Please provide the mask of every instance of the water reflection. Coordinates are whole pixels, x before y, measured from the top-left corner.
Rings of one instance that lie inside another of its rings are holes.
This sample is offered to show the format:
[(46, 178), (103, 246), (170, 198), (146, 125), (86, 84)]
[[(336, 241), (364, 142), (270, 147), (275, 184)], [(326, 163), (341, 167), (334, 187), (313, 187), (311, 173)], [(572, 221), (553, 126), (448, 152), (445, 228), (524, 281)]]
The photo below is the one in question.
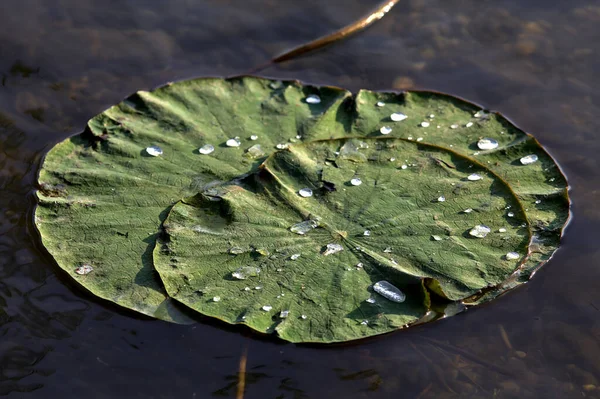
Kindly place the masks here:
[(328, 347), (293, 346), (215, 323), (181, 326), (140, 319), (92, 299), (62, 278), (35, 239), (31, 219), (35, 177), (41, 156), (56, 142), (82, 129), (89, 118), (135, 91), (186, 77), (240, 74), (246, 72), (284, 50), (343, 26), (373, 7), (379, 0), (341, 2), (249, 0), (245, 2), (176, 0), (166, 3), (122, 0), (117, 8), (89, 0), (49, 2), (40, 0), (4, 0), (0, 6), (0, 306), (0, 395), (31, 398), (66, 397), (235, 397), (240, 347), (249, 346), (246, 398), (393, 397), (443, 398), (448, 397), (600, 397), (600, 303), (597, 241), (600, 221), (597, 198), (600, 181), (597, 137), (600, 96), (594, 89), (600, 54), (597, 38), (600, 8), (586, 0), (478, 2), (463, 0), (409, 0), (400, 2), (391, 14), (362, 34), (318, 53), (265, 70), (266, 75), (341, 86), (352, 89), (425, 88), (451, 92), (503, 112), (546, 144), (566, 170), (573, 188), (574, 218), (561, 251), (529, 284), (483, 307), (440, 322), (351, 345)]

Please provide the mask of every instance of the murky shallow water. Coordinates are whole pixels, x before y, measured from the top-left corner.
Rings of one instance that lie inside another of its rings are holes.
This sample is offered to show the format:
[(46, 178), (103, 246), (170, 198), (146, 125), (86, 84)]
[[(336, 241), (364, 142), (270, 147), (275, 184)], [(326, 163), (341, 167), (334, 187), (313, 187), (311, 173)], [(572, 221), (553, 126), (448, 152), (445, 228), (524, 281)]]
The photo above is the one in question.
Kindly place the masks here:
[(402, 0), (389, 16), (357, 37), (309, 56), (262, 71), (264, 75), (356, 89), (424, 88), (449, 92), (502, 112), (546, 145), (566, 171), (572, 188), (574, 217), (558, 254), (529, 284), (485, 306), (447, 320), (351, 345), (327, 347), (296, 346), (211, 322), (188, 327), (141, 319), (95, 300), (57, 276), (52, 261), (39, 246), (31, 223), (32, 189), (40, 158), (54, 143), (80, 131), (88, 119), (134, 91), (185, 78), (199, 76), (225, 76), (244, 73), (282, 51), (350, 22), (376, 4), (377, 0), (296, 1), (288, 0), (207, 1), (79, 0), (4, 0), (0, 6), (0, 347), (0, 395), (29, 398), (67, 397), (188, 398), (235, 397), (238, 363), (244, 350), (248, 351), (246, 398), (274, 398), (503, 397), (600, 397), (600, 277), (598, 192), (600, 185), (599, 161), (600, 95), (594, 88), (594, 72), (600, 68), (599, 44), (600, 3), (587, 0), (555, 1), (523, 0), (491, 1), (443, 0)]

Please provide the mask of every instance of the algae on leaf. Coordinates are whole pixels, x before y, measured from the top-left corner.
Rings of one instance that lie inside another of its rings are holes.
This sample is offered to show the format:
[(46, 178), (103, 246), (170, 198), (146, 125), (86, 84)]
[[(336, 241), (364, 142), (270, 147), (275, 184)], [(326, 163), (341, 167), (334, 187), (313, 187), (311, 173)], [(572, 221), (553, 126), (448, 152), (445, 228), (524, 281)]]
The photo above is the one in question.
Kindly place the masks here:
[[(296, 342), (335, 342), (379, 334), (432, 318), (431, 311), (459, 303), (476, 304), (486, 301), (527, 280), (556, 251), (569, 211), (566, 180), (551, 158), (534, 139), (500, 116), (448, 95), (427, 92), (387, 93), (361, 91), (355, 95), (341, 89), (247, 77), (228, 79), (200, 79), (171, 84), (152, 92), (140, 92), (92, 119), (84, 133), (56, 145), (47, 156), (40, 174), (36, 222), (44, 244), (62, 269), (95, 295), (153, 317), (176, 322), (190, 322), (181, 307), (233, 323), (243, 323), (261, 332), (275, 332), (284, 339)], [(379, 281), (389, 281), (407, 295), (403, 303), (389, 301), (371, 289)], [(477, 225), (490, 228), (483, 239), (469, 232)], [(86, 263), (94, 270), (82, 276), (75, 271)], [(536, 155), (536, 162), (522, 163), (521, 158)]]

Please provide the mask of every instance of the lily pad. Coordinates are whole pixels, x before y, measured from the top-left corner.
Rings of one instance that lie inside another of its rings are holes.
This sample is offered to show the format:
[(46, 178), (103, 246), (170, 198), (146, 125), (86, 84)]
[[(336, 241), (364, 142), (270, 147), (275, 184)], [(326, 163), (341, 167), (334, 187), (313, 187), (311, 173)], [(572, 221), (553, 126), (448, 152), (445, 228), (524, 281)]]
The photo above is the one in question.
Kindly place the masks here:
[[(388, 93), (361, 91), (355, 95), (339, 88), (310, 86), (251, 77), (227, 79), (199, 79), (171, 84), (151, 92), (139, 92), (89, 121), (85, 132), (56, 145), (47, 155), (40, 173), (36, 222), (44, 245), (64, 271), (95, 295), (150, 316), (181, 323), (191, 322), (181, 306), (232, 323), (242, 323), (262, 332), (276, 332), (284, 339), (296, 342), (328, 342), (348, 340), (378, 334), (443, 315), (446, 305), (482, 303), (527, 280), (556, 251), (569, 211), (566, 181), (556, 164), (537, 142), (501, 116), (454, 97), (430, 92)], [(374, 282), (388, 280), (406, 294), (406, 302), (396, 304), (370, 291)], [(303, 221), (319, 225), (303, 234), (294, 233), (290, 227)], [(261, 271), (243, 280), (231, 274), (247, 266)], [(468, 232), (479, 224), (491, 228), (485, 238), (476, 238)], [(498, 141), (495, 148), (480, 150), (477, 143), (484, 137)], [(327, 244), (340, 244), (344, 250), (326, 256)], [(532, 164), (520, 160), (529, 154), (538, 157)], [(93, 268), (83, 275), (76, 272), (83, 264)], [(507, 259), (507, 252), (518, 252), (518, 259)], [(298, 194), (307, 187), (313, 196)]]

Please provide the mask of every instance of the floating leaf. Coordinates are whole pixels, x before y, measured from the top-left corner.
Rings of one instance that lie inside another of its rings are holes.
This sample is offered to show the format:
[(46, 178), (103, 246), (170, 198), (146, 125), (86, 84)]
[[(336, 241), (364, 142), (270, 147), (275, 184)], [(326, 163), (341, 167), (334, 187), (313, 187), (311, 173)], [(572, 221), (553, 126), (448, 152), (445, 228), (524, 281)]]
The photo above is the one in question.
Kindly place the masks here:
[[(276, 332), (284, 339), (299, 342), (343, 341), (381, 333), (444, 315), (445, 305), (482, 303), (525, 281), (555, 252), (568, 216), (567, 184), (561, 171), (537, 141), (494, 112), (477, 119), (478, 107), (450, 96), (429, 92), (385, 93), (361, 91), (355, 95), (340, 89), (246, 77), (229, 79), (199, 79), (172, 84), (151, 92), (140, 92), (92, 119), (84, 133), (59, 143), (48, 153), (40, 173), (36, 221), (43, 243), (62, 269), (95, 295), (150, 316), (181, 323), (190, 321), (179, 305), (233, 323), (244, 323), (262, 332)], [(381, 297), (371, 304), (372, 284), (386, 280), (406, 295), (406, 302), (396, 303)], [(483, 239), (468, 233), (477, 225), (491, 229)], [(482, 138), (496, 141), (499, 145), (483, 151), (478, 144)], [(245, 279), (233, 278), (232, 272), (254, 269)], [(82, 275), (76, 271), (83, 264), (90, 265), (94, 272)], [(535, 163), (522, 164), (521, 158), (536, 155)], [(291, 226), (311, 225), (300, 235)], [(381, 135), (383, 125), (393, 128), (389, 134)], [(512, 251), (523, 255), (517, 259), (505, 256)], [(299, 195), (300, 190), (311, 190), (312, 196)], [(407, 116), (395, 122), (393, 113)], [(311, 95), (321, 100), (306, 102)]]

